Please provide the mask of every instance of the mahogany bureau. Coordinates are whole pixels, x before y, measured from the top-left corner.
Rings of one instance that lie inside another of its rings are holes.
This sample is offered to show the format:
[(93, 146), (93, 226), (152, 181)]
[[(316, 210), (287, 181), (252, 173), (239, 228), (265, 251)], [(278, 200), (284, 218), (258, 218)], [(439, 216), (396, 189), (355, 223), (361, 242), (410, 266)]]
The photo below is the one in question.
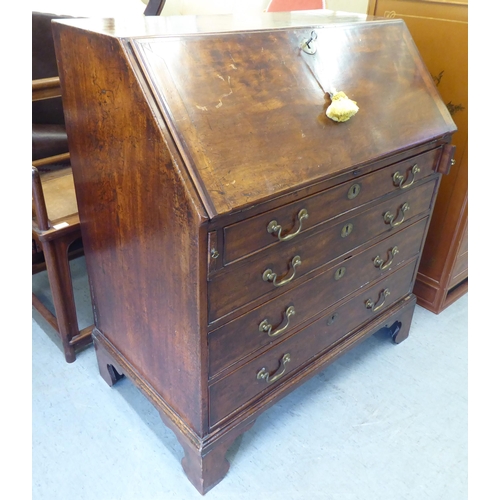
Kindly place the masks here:
[[(222, 479), (230, 467), (224, 455), (237, 436), (249, 428), (261, 412), (369, 335), (386, 327), (397, 344), (407, 337), (415, 304), (412, 288), (441, 176), (448, 172), (454, 151), (449, 141), (456, 128), (402, 21), (328, 12), (267, 14), (257, 18), (209, 17), (146, 18), (126, 21), (83, 19), (53, 23), (72, 162), (95, 317), (93, 337), (100, 373), (110, 386), (126, 374), (150, 400), (184, 447), (183, 467), (190, 480), (202, 494)], [(335, 122), (324, 114), (336, 89), (358, 103), (359, 111), (346, 122)]]

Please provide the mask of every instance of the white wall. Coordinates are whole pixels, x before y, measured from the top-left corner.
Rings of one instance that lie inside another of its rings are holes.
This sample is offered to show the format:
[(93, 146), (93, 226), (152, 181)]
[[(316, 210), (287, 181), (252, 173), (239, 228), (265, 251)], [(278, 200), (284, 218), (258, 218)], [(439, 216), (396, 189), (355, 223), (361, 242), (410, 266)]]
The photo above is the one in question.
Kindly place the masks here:
[(118, 17), (132, 15), (142, 15), (145, 9), (145, 6), (142, 0), (31, 0), (31, 10), (34, 11), (66, 15), (86, 17)]
[[(37, 11), (86, 17), (117, 17), (143, 14), (147, 0), (32, 0), (31, 5), (33, 11)], [(167, 0), (162, 15), (218, 14), (223, 14), (249, 12), (254, 13), (263, 12), (270, 1), (268, 0)], [(333, 10), (341, 10), (366, 14), (368, 6), (368, 0), (326, 0), (326, 8)]]
[(332, 10), (361, 13), (362, 14), (366, 14), (368, 10), (368, 6), (369, 0), (326, 0), (326, 8)]
[(221, 14), (240, 13), (244, 12), (255, 13), (264, 12), (270, 0), (249, 0), (245, 1), (239, 0), (212, 0), (208, 1), (198, 0), (167, 0), (161, 15), (177, 15), (206, 14)]
[[(166, 0), (162, 15), (178, 15), (201, 14), (223, 14), (247, 12), (255, 13), (264, 12), (270, 0), (209, 0)], [(326, 0), (326, 8), (332, 10), (339, 10), (362, 13), (367, 13), (368, 5), (368, 0)]]

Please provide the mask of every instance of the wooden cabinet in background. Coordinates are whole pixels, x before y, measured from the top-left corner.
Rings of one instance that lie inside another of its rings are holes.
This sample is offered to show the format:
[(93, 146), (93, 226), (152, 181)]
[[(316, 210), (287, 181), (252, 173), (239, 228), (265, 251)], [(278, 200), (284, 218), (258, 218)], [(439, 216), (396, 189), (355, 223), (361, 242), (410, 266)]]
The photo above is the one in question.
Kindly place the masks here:
[(455, 163), (449, 175), (443, 177), (438, 194), (414, 289), (418, 304), (437, 314), (468, 291), (468, 157), (467, 153), (468, 133), (468, 0), (369, 0), (369, 14), (390, 18), (399, 18), (404, 20), (431, 75), (458, 128), (452, 142), (456, 146)]

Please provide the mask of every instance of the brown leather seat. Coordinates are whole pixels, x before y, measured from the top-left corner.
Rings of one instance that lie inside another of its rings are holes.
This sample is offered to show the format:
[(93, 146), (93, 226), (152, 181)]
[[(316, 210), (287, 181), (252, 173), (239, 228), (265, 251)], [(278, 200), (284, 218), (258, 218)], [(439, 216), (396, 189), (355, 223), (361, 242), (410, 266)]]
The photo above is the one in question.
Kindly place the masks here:
[[(61, 97), (32, 101), (32, 160), (36, 160), (50, 156), (58, 155), (68, 151), (68, 144), (64, 121), (64, 117)], [(32, 80), (38, 80), (56, 77), (58, 73), (57, 63), (52, 36), (51, 20), (72, 17), (39, 12), (32, 12)]]

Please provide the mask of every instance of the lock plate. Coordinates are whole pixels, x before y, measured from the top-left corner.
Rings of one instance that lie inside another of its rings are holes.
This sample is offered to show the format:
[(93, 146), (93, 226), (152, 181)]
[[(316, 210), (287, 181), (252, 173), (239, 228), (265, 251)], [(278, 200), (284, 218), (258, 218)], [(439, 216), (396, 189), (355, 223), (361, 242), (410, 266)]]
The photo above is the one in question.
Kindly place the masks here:
[(345, 275), (346, 269), (345, 267), (341, 267), (336, 270), (334, 277), (335, 280), (339, 280), (340, 279)]
[(305, 53), (312, 55), (316, 53), (317, 49), (315, 42), (317, 39), (317, 34), (315, 31), (311, 31), (309, 38), (305, 39), (301, 42), (300, 46)]
[(360, 192), (361, 188), (361, 187), (359, 184), (355, 183), (349, 188), (348, 193), (347, 195), (349, 200), (356, 198)]
[(346, 223), (342, 228), (341, 233), (341, 237), (344, 238), (350, 234), (352, 234), (351, 233), (353, 229), (353, 224), (351, 223)]
[(334, 314), (328, 317), (327, 321), (327, 325), (329, 326), (333, 324), (336, 319), (338, 315), (339, 314), (335, 313)]

